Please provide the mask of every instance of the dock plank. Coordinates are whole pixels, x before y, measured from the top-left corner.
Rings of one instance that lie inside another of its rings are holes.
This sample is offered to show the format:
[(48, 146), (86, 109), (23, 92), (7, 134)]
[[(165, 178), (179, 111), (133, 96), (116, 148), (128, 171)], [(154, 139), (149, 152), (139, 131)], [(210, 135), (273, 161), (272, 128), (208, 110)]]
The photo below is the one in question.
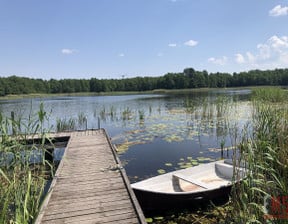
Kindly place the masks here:
[(104, 129), (92, 130), (55, 134), (55, 137), (59, 136), (63, 137), (68, 136), (70, 137), (65, 151), (64, 156), (59, 165), (47, 196), (43, 203), (35, 223), (37, 224), (44, 223), (60, 224), (61, 223), (139, 223), (146, 223), (144, 216), (129, 183), (126, 174)]

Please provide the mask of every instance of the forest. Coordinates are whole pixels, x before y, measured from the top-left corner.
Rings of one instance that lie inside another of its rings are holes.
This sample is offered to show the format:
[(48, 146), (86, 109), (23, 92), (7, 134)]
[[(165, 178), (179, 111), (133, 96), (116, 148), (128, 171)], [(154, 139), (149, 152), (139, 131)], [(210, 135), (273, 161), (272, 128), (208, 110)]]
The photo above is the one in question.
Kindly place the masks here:
[(55, 94), (60, 93), (72, 93), (89, 92), (93, 93), (123, 91), (146, 91), (158, 89), (177, 89), (200, 88), (212, 88), (235, 87), (258, 86), (264, 85), (283, 86), (288, 86), (288, 69), (263, 70), (253, 70), (246, 72), (232, 73), (234, 74), (216, 72), (218, 73), (209, 73), (206, 71), (197, 71), (192, 68), (186, 68), (183, 72), (175, 73), (168, 73), (163, 76), (155, 77), (140, 77), (117, 79), (99, 79), (95, 78), (87, 79), (62, 79), (58, 80), (54, 79), (47, 80), (13, 76), (7, 77), (0, 77), (0, 96), (22, 94), (45, 93), (51, 93)]

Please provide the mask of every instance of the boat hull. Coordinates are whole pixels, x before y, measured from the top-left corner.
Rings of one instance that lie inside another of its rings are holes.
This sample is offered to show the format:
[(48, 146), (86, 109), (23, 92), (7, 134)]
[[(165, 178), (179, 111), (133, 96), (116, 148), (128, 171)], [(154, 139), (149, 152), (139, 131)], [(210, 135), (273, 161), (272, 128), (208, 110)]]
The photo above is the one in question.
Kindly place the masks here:
[(188, 194), (176, 194), (162, 193), (146, 191), (141, 190), (137, 189), (133, 189), (136, 196), (144, 212), (150, 212), (155, 210), (159, 211), (160, 210), (166, 210), (182, 208), (187, 208), (192, 209), (195, 207), (199, 208), (202, 204), (203, 206), (207, 205), (211, 201), (215, 203), (220, 201), (222, 202), (227, 201), (229, 194), (231, 191), (231, 185), (229, 186), (222, 187), (214, 189), (208, 191), (196, 192), (192, 192)]
[(237, 174), (239, 181), (246, 176), (246, 170), (242, 167), (233, 167), (232, 161), (228, 160), (221, 160), (214, 162), (208, 163), (193, 167), (174, 171), (138, 182), (131, 185), (141, 206), (144, 211), (163, 210), (182, 208), (191, 208), (206, 204), (210, 201), (217, 202), (226, 200), (231, 192), (233, 176)]

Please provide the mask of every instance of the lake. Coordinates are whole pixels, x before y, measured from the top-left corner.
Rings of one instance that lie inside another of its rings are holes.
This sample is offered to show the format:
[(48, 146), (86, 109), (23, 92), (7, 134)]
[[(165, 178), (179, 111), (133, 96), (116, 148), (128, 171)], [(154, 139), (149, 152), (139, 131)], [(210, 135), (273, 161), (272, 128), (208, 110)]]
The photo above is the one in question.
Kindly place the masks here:
[(119, 155), (131, 182), (140, 180), (166, 172), (216, 160), (221, 158), (221, 147), (228, 148), (228, 155), (225, 149), (223, 157), (232, 157), (232, 151), (229, 147), (237, 144), (246, 125), (251, 119), (250, 90), (216, 90), (182, 93), (134, 95), (110, 96), (58, 97), (9, 100), (0, 100), (0, 111), (6, 116), (10, 117), (13, 110), (16, 120), (21, 119), (25, 124), (37, 118), (37, 112), (42, 102), (47, 116), (44, 125), (46, 131), (56, 131), (59, 121), (65, 122), (73, 120), (73, 129), (97, 129), (100, 121), (101, 128), (105, 128), (119, 151)]

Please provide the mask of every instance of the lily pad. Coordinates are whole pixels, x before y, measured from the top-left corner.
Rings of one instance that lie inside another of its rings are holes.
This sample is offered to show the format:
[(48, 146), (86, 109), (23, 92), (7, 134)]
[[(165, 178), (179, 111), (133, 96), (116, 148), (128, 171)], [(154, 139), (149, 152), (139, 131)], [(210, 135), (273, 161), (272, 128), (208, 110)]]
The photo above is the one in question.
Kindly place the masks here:
[(153, 218), (147, 218), (144, 220), (148, 223), (152, 223), (153, 222)]
[(120, 154), (125, 152), (129, 149), (129, 145), (124, 143), (125, 144), (118, 145), (116, 148), (117, 153)]
[(182, 137), (174, 134), (175, 135), (167, 136), (163, 139), (168, 142), (180, 142), (184, 140)]
[(191, 164), (194, 166), (196, 166), (200, 164), (196, 161), (191, 161)]
[(137, 129), (136, 130), (132, 130), (127, 132), (127, 134), (130, 134), (128, 135), (133, 134), (131, 135), (136, 134), (137, 134), (141, 132), (143, 130)]
[(166, 164), (164, 165), (170, 167), (174, 165), (171, 163), (164, 163)]
[(120, 154), (124, 153), (128, 150), (130, 146), (140, 144), (145, 144), (145, 142), (141, 141), (127, 141), (121, 144), (117, 144), (116, 146), (116, 150), (118, 154)]
[(183, 169), (187, 168), (192, 167), (192, 164), (188, 162), (189, 163), (184, 163), (181, 165), (180, 166), (181, 169)]
[(163, 174), (167, 172), (163, 169), (159, 169), (158, 171), (157, 169), (158, 174)]
[(213, 159), (206, 157), (208, 158), (204, 157), (197, 157), (197, 160), (200, 162), (209, 161), (213, 161)]

